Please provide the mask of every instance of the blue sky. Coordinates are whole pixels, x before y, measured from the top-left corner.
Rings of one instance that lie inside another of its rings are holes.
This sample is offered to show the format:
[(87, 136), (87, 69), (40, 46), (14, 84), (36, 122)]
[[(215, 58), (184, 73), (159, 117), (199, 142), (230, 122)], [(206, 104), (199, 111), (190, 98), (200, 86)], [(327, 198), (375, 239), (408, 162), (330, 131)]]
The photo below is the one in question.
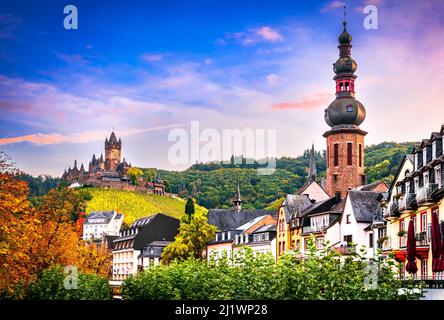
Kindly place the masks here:
[[(181, 169), (187, 166), (174, 166), (166, 159), (171, 143), (166, 138), (173, 127), (187, 127), (192, 120), (199, 120), (202, 128), (227, 129), (234, 128), (277, 129), (277, 155), (298, 156), (314, 142), (317, 149), (324, 149), (325, 142), (322, 133), (328, 128), (323, 119), (323, 111), (334, 98), (332, 63), (337, 59), (337, 38), (342, 28), (343, 3), (347, 5), (348, 29), (353, 36), (353, 56), (358, 64), (357, 97), (367, 108), (367, 120), (360, 126), (369, 132), (366, 142), (370, 144), (388, 140), (401, 141), (421, 140), (443, 124), (444, 37), (443, 18), (444, 6), (439, 0), (417, 1), (359, 0), (343, 1), (71, 1), (79, 10), (79, 30), (64, 30), (63, 25), (65, 1), (46, 1), (42, 3), (15, 0), (0, 2), (0, 149), (12, 156), (22, 170), (35, 174), (44, 173), (59, 175), (76, 159), (86, 164), (92, 154), (103, 152), (103, 141), (113, 128), (124, 143), (123, 155), (136, 166)], [(363, 6), (374, 3), (378, 9), (378, 30), (365, 30)], [(425, 125), (418, 125), (417, 120), (426, 112), (434, 112)]]

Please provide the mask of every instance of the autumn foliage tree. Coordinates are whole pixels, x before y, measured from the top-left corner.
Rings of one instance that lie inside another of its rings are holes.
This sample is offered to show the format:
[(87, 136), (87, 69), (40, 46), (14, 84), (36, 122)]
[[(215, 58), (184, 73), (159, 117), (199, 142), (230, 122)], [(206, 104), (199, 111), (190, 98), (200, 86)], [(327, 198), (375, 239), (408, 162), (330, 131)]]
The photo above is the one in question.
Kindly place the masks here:
[(28, 199), (29, 189), (26, 183), (17, 179), (9, 166), (8, 159), (0, 155), (0, 185), (0, 296), (11, 298), (23, 298), (30, 283), (35, 282), (40, 274), (46, 269), (58, 265), (66, 266), (71, 264), (83, 271), (107, 276), (111, 262), (110, 255), (106, 248), (98, 248), (92, 244), (88, 245), (78, 237), (75, 219), (84, 208), (83, 197), (73, 190), (64, 188), (51, 190), (48, 194), (43, 197), (37, 206), (32, 206)]

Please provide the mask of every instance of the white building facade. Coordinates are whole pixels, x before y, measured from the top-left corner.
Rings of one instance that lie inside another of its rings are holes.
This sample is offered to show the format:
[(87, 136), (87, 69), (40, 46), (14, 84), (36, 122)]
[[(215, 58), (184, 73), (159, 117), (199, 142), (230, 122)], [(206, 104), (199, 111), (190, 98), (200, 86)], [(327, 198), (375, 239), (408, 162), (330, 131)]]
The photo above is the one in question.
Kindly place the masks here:
[(95, 212), (91, 212), (87, 217), (84, 223), (83, 228), (83, 240), (95, 240), (102, 239), (106, 235), (115, 236), (119, 235), (119, 232), (123, 222), (124, 218), (123, 214), (118, 213), (117, 211), (113, 210), (114, 211)]

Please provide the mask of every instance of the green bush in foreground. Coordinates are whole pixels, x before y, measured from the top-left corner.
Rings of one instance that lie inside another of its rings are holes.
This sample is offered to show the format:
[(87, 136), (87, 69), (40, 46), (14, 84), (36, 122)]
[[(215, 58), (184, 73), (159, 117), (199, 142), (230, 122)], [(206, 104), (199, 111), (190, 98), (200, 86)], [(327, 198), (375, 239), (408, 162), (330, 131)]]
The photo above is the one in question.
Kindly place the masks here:
[(122, 288), (123, 299), (179, 299), (202, 300), (226, 299), (241, 300), (267, 300), (271, 299), (286, 300), (371, 300), (382, 299), (386, 300), (419, 299), (422, 295), (421, 285), (397, 279), (396, 262), (391, 258), (378, 257), (374, 262), (373, 267), (369, 268), (362, 252), (343, 258), (332, 250), (326, 249), (318, 251), (311, 244), (308, 258), (298, 259), (295, 251), (280, 258), (276, 264), (271, 254), (255, 254), (248, 248), (237, 252), (232, 259), (201, 261), (191, 258), (181, 262), (174, 262), (167, 266), (161, 265), (150, 268), (125, 281)]
[(57, 266), (55, 267), (44, 270), (37, 281), (31, 284), (28, 289), (27, 299), (42, 300), (107, 300), (112, 298), (112, 292), (107, 279), (104, 277), (91, 274), (78, 273), (77, 284), (77, 289), (65, 289), (64, 282), (67, 276), (61, 266)]

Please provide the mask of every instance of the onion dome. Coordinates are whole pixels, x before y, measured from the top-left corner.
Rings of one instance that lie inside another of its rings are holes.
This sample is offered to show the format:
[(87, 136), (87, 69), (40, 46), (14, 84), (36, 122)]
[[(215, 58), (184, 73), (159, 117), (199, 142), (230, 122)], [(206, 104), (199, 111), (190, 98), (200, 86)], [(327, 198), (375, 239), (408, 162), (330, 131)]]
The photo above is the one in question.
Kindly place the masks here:
[(344, 28), (342, 33), (339, 35), (338, 40), (339, 44), (350, 44), (352, 40), (352, 36), (347, 32), (346, 27), (346, 21), (344, 21), (343, 24)]
[(352, 127), (359, 126), (364, 120), (366, 116), (366, 112), (365, 108), (362, 103), (357, 100), (353, 98), (349, 97), (350, 98), (342, 98), (334, 100), (325, 111), (325, 120), (327, 124), (331, 127)]
[(335, 74), (348, 73), (353, 73), (355, 72), (357, 68), (357, 64), (355, 60), (350, 57), (340, 57), (333, 65), (333, 70)]

